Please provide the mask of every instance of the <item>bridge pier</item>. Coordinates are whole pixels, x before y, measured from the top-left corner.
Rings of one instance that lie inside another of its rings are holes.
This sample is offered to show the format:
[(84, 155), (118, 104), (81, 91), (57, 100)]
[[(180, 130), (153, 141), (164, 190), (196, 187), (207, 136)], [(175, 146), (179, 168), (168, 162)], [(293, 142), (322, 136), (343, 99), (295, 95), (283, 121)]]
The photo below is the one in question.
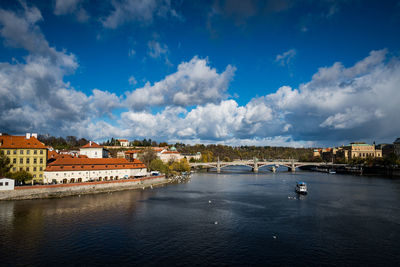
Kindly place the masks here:
[(277, 167), (273, 166), (272, 165), (271, 170), (273, 173), (276, 173), (276, 168)]
[(256, 157), (254, 157), (253, 160), (254, 165), (253, 166), (252, 171), (256, 173), (258, 173), (258, 161)]
[(220, 161), (218, 156), (217, 167), (217, 173), (220, 173), (221, 171), (221, 166)]
[(291, 166), (291, 170), (294, 174), (295, 170), (295, 165), (293, 160), (292, 161)]

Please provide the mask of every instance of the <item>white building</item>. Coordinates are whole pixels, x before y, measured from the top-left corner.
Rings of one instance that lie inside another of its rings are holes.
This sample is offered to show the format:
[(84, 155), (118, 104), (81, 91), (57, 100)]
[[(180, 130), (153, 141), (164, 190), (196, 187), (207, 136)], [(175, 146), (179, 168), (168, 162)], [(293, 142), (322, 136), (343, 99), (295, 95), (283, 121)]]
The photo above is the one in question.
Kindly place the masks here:
[(44, 172), (44, 179), (45, 183), (69, 183), (93, 181), (98, 181), (117, 180), (127, 178), (142, 177), (147, 175), (147, 170), (145, 165), (141, 161), (137, 160), (130, 162), (125, 159), (107, 158), (100, 159), (88, 158), (58, 158), (57, 160), (49, 164)]
[(0, 181), (0, 191), (10, 190), (14, 190), (15, 182), (13, 179), (5, 178), (1, 178)]
[(172, 161), (178, 161), (185, 157), (183, 156), (177, 151), (171, 151), (165, 150), (157, 154), (158, 156), (164, 163)]
[(125, 139), (118, 139), (119, 142), (121, 147), (129, 147), (129, 141)]
[(80, 148), (80, 155), (85, 155), (89, 158), (108, 158), (108, 150), (105, 149), (101, 146), (94, 142), (90, 141), (89, 143), (84, 146)]

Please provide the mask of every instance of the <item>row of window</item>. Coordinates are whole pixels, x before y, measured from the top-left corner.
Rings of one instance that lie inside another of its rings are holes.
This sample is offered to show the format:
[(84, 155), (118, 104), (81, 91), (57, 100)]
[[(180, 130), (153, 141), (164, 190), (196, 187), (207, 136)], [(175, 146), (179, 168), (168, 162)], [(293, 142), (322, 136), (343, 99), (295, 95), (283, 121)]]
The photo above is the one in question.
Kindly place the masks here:
[[(38, 167), (40, 168), (34, 167), (32, 169), (35, 173), (37, 170), (42, 171), (43, 171), (43, 167)], [(30, 171), (30, 167), (26, 167), (25, 169), (28, 173)], [(15, 167), (12, 168), (13, 172), (16, 172), (17, 170), (17, 168)], [(19, 171), (23, 171), (24, 169), (25, 168), (21, 167), (20, 166)]]
[[(9, 182), (4, 182), (6, 187), (7, 186), (9, 185)], [(0, 182), (0, 186), (3, 186), (3, 182)]]
[[(30, 158), (26, 158), (25, 162), (27, 163), (25, 164), (30, 164), (31, 161)], [(37, 158), (33, 158), (33, 164), (37, 164), (38, 163)], [(13, 158), (12, 161), (13, 164), (16, 164), (17, 162), (17, 158)], [(23, 162), (23, 158), (20, 158), (19, 161), (20, 165), (21, 164), (25, 163)], [(40, 158), (39, 160), (39, 164), (43, 164), (43, 158)]]
[[(12, 151), (12, 154), (16, 155), (17, 154), (17, 150), (8, 150), (6, 152), (7, 155), (10, 155)], [(25, 150), (19, 149), (18, 150), (19, 150), (19, 154), (23, 155)], [(36, 150), (32, 150), (34, 155), (37, 155), (38, 154), (38, 150), (35, 149)], [(29, 155), (31, 154), (31, 150), (26, 150), (26, 154)], [(44, 151), (43, 153), (44, 150), (39, 150), (40, 151), (39, 154), (42, 155), (43, 155)], [(2, 153), (4, 153), (3, 150)]]

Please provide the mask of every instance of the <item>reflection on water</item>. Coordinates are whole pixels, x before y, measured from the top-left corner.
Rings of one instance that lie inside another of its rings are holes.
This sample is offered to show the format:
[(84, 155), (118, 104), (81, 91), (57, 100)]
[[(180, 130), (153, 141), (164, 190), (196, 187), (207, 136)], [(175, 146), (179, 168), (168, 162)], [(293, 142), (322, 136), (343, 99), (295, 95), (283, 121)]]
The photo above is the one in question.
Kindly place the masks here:
[[(210, 173), (195, 174), (190, 183), (170, 185), (160, 188), (76, 196), (58, 199), (0, 202), (0, 254), (3, 265), (189, 265), (318, 265), (322, 264), (335, 265), (379, 265), (399, 263), (400, 217), (400, 181), (395, 179), (333, 175), (303, 172), (291, 173), (283, 172), (254, 174), (238, 169), (231, 170), (227, 169), (222, 174)], [(308, 185), (309, 194), (305, 196), (296, 194), (293, 189), (297, 180), (304, 180)]]

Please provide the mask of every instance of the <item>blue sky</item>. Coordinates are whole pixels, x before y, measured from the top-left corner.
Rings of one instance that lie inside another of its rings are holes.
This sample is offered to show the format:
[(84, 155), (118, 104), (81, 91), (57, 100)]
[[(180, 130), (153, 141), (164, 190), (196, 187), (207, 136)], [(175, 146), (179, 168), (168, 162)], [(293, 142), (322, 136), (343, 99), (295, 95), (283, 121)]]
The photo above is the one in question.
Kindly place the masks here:
[(196, 143), (220, 143), (234, 145), (265, 145), (310, 146), (340, 145), (351, 141), (392, 142), (399, 134), (400, 95), (399, 91), (400, 77), (399, 49), (400, 41), (400, 1), (255, 1), (224, 0), (214, 1), (120, 0), (112, 1), (67, 0), (47, 1), (1, 1), (0, 6), (0, 108), (2, 115), (0, 131), (14, 134), (32, 132), (47, 133), (58, 136), (72, 135), (97, 140), (118, 137), (133, 139), (149, 138), (160, 141)]

